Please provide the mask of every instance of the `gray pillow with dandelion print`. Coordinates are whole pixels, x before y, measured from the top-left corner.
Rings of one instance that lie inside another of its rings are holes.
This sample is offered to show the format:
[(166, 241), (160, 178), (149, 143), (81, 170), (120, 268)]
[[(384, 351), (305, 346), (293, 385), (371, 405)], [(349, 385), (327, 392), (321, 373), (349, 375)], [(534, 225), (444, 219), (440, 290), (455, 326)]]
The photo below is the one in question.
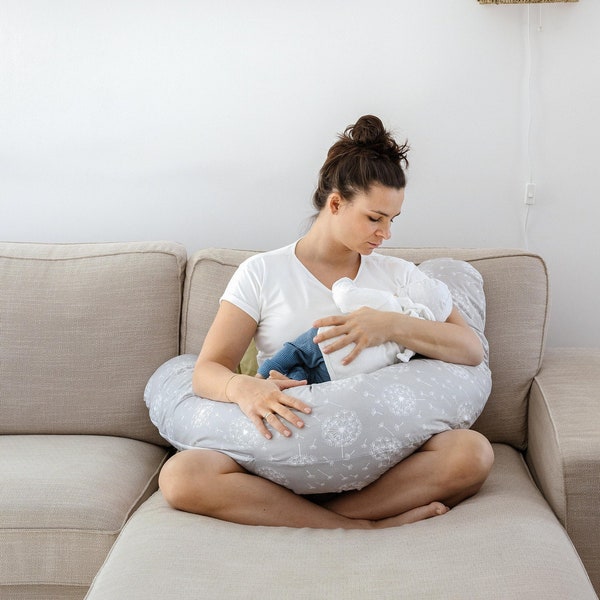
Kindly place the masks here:
[(486, 359), (476, 368), (417, 357), (406, 363), (398, 363), (369, 374), (363, 374), (339, 380), (299, 387), (286, 391), (313, 407), (311, 415), (301, 415), (306, 425), (300, 430), (294, 429), (290, 439), (276, 433), (271, 440), (265, 439), (236, 405), (208, 400), (194, 395), (191, 382), (196, 355), (177, 356), (157, 369), (147, 384), (144, 397), (152, 420), (164, 438), (179, 450), (199, 448), (218, 450), (230, 456), (246, 469), (302, 494), (337, 492), (363, 488), (417, 449), (433, 435), (451, 429), (470, 427), (482, 411), (491, 390), (491, 376), (488, 366), (488, 345), (484, 336), (485, 318), (485, 300), (481, 274), (466, 262), (443, 258), (426, 261), (419, 266), (428, 275), (446, 283), (451, 291), (454, 303), (482, 341)]

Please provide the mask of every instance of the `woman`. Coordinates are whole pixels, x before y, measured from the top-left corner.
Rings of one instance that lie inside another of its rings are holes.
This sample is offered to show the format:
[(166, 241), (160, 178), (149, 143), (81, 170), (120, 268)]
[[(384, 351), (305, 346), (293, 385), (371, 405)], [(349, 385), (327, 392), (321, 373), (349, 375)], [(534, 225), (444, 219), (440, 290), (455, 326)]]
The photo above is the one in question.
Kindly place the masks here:
[[(411, 263), (373, 252), (390, 236), (391, 223), (401, 212), (404, 196), (407, 145), (398, 145), (376, 116), (363, 116), (343, 134), (328, 152), (313, 200), (318, 213), (308, 233), (296, 243), (279, 250), (257, 255), (241, 265), (228, 287), (196, 363), (193, 380), (194, 393), (208, 399), (236, 403), (263, 436), (271, 440), (271, 430), (288, 437), (305, 425), (300, 415), (311, 413), (311, 408), (293, 396), (293, 387), (305, 384), (274, 373), (268, 380), (234, 373), (253, 336), (258, 344), (260, 361), (308, 326), (304, 319), (310, 318), (314, 327), (330, 327), (315, 338), (316, 343), (326, 342), (325, 353), (349, 347), (344, 363), (351, 363), (362, 350), (391, 340), (424, 356), (449, 362), (476, 366), (484, 357), (479, 339), (454, 307), (445, 323), (418, 319), (396, 312), (384, 312), (365, 307), (346, 315), (339, 315), (331, 298), (332, 283), (346, 276), (358, 283), (395, 291), (399, 285), (425, 276)], [(161, 470), (159, 485), (167, 501), (177, 509), (244, 524), (297, 527), (374, 529), (401, 525), (440, 515), (479, 490), (493, 465), (493, 452), (487, 439), (472, 430), (450, 430), (433, 436), (418, 450), (364, 489), (308, 498), (248, 472), (226, 455), (214, 450), (187, 450), (174, 455)]]

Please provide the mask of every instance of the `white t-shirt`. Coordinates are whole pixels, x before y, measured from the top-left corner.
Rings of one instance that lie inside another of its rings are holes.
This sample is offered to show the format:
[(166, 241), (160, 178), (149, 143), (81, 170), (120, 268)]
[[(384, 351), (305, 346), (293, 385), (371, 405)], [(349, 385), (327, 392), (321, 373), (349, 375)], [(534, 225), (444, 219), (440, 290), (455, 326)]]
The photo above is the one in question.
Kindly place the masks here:
[[(283, 345), (311, 327), (316, 319), (342, 314), (333, 299), (331, 290), (310, 273), (295, 255), (296, 242), (279, 249), (254, 255), (242, 263), (232, 277), (221, 299), (230, 302), (245, 312), (258, 323), (254, 339), (258, 350), (258, 365), (277, 352)], [(400, 258), (374, 253), (361, 256), (361, 264), (354, 281), (358, 286), (390, 291), (399, 296), (406, 295), (405, 290), (410, 284), (429, 278), (415, 265)]]

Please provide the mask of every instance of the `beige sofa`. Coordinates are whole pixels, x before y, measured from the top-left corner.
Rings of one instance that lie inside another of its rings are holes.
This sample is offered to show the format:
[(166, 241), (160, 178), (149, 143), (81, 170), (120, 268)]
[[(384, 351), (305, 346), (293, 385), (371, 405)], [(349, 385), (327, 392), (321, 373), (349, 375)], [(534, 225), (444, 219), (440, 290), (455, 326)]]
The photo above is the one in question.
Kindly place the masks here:
[(600, 586), (600, 350), (543, 350), (548, 314), (548, 276), (541, 258), (519, 250), (407, 249), (387, 250), (416, 262), (441, 255), (468, 260), (483, 274), (487, 299), (487, 326), (493, 382), (491, 398), (475, 427), (493, 441), (497, 462), (481, 493), (441, 517), (400, 528), (374, 532), (248, 527), (174, 511), (157, 490), (157, 474), (171, 451), (150, 423), (143, 399), (144, 384), (158, 366), (177, 353), (198, 353), (226, 282), (248, 252), (212, 249), (198, 252), (188, 261), (183, 247), (169, 242), (82, 245), (0, 244), (0, 599), (105, 599), (294, 598), (592, 599)]

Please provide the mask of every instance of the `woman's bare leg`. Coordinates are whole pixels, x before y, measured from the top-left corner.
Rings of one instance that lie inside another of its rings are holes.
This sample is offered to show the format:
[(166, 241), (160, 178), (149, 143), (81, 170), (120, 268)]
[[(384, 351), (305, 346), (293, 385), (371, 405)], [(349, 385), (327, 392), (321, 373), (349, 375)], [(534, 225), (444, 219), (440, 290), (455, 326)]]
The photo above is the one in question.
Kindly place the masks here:
[(170, 459), (161, 471), (159, 483), (166, 500), (177, 509), (244, 524), (298, 527), (364, 529), (390, 527), (410, 523), (442, 514), (447, 511), (445, 504), (452, 505), (477, 491), (487, 476), (494, 457), (486, 439), (473, 432), (446, 432), (433, 438), (419, 451), (392, 469), (372, 484), (360, 491), (341, 494), (321, 506), (268, 480), (249, 474), (229, 457), (216, 451), (196, 450), (181, 452)]
[(484, 436), (472, 430), (452, 430), (435, 435), (416, 452), (395, 466), (370, 485), (359, 491), (338, 494), (321, 505), (344, 516), (371, 519), (381, 519), (406, 512), (436, 500), (450, 507), (475, 494), (481, 487), (490, 472), (494, 458), (492, 447)]
[(438, 502), (401, 515), (374, 522), (366, 519), (346, 517), (312, 502), (270, 481), (248, 473), (230, 458), (220, 452), (205, 450), (191, 450), (176, 454), (166, 463), (161, 472), (159, 483), (164, 496), (173, 507), (185, 511), (210, 516), (235, 523), (257, 525), (322, 528), (370, 529), (397, 526), (442, 514), (448, 510)]

